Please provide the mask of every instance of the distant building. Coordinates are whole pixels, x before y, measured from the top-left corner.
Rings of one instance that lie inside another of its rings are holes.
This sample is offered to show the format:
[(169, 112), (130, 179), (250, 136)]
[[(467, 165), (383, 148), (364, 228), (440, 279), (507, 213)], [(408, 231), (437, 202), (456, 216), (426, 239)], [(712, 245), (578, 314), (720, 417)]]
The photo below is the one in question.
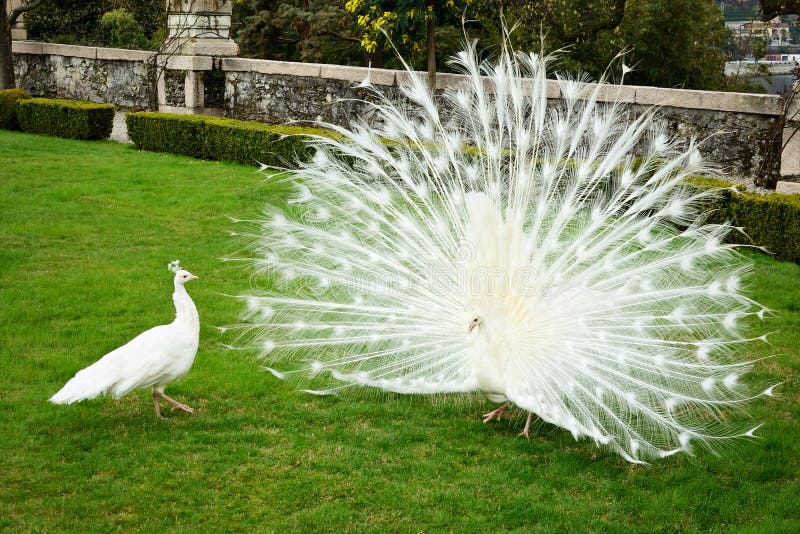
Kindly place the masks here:
[(747, 21), (727, 22), (726, 25), (736, 36), (743, 39), (762, 38), (769, 46), (782, 46), (788, 44), (790, 40), (790, 36), (789, 23), (781, 21), (780, 16), (768, 21)]

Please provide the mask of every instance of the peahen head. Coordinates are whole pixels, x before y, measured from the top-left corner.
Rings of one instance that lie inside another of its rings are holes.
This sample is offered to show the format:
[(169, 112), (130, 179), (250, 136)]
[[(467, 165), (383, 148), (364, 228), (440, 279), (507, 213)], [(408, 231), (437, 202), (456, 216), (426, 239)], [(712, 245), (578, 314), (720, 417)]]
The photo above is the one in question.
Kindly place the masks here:
[(190, 280), (197, 279), (199, 278), (188, 271), (181, 269), (176, 272), (174, 281), (176, 285), (181, 284), (181, 285)]

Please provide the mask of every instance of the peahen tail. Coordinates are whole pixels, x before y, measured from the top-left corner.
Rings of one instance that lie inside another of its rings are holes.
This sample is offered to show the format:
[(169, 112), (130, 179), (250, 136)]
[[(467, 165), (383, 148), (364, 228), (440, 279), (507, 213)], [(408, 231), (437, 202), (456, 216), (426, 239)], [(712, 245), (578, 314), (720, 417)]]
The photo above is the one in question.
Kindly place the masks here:
[(113, 393), (114, 387), (118, 381), (115, 374), (106, 361), (100, 360), (81, 370), (48, 400), (54, 404), (69, 404), (95, 398), (106, 393)]

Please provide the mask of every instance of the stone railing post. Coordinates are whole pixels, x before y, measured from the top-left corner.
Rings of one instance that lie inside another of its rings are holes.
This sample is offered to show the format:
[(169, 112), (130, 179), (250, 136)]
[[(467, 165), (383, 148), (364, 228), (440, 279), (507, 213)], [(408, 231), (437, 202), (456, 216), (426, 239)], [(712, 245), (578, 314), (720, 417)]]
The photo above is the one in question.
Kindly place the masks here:
[(786, 112), (786, 122), (783, 133), (783, 139), (784, 147), (781, 156), (781, 163), (780, 174), (782, 179), (789, 179), (793, 177), (795, 182), (800, 180), (800, 130), (800, 98), (796, 97), (792, 102)]
[[(166, 0), (168, 33), (163, 53), (172, 56), (200, 56), (229, 57), (238, 55), (239, 47), (230, 37), (230, 30), (232, 7), (232, 0)], [(187, 69), (184, 88), (185, 106), (191, 111), (205, 108), (202, 70)], [(163, 100), (163, 81), (159, 79), (159, 105)], [(188, 63), (197, 66), (211, 65), (210, 61), (193, 61)]]
[(800, 193), (800, 157), (800, 98), (795, 98), (789, 107), (786, 112), (786, 122), (784, 127), (782, 140), (783, 148), (781, 152), (780, 167), (780, 177), (775, 190), (780, 193)]

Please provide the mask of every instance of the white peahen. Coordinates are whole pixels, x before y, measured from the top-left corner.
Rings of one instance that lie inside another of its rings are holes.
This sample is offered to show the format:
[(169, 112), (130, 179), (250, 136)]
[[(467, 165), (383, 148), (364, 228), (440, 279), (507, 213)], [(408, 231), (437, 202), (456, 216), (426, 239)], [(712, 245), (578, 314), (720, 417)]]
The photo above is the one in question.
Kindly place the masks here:
[[(421, 77), (410, 73), (400, 101), (394, 101), (370, 85), (373, 120), (346, 128), (329, 125), (338, 135), (313, 139), (317, 154), (311, 161), (271, 179), (290, 182), (297, 192), (283, 205), (269, 206), (249, 240), (256, 270), (268, 283), (242, 297), (248, 307), (242, 335), (254, 343), (276, 376), (307, 381), (308, 392), (331, 393), (357, 384), (410, 395), (478, 391), (503, 405), (483, 417), (489, 422), (513, 405), (530, 413), (522, 433), (528, 436), (533, 415), (617, 452), (632, 463), (668, 456), (700, 444), (713, 450), (727, 438), (752, 437), (754, 430), (726, 416), (756, 396), (740, 379), (752, 364), (737, 357), (751, 339), (743, 333), (742, 320), (768, 311), (742, 293), (740, 281), (750, 267), (740, 254), (722, 241), (730, 226), (706, 223), (708, 201), (716, 194), (691, 187), (685, 178), (708, 171), (694, 140), (683, 145), (667, 135), (650, 110), (633, 117), (621, 103), (600, 103), (599, 94), (613, 94), (616, 86), (560, 77), (555, 83), (545, 79), (550, 57), (505, 51), (494, 62), (480, 62), (473, 44), (454, 58), (453, 65), (467, 76), (462, 84), (434, 98)], [(556, 84), (561, 102), (547, 101)]]
[(156, 416), (162, 418), (158, 401), (162, 398), (177, 409), (190, 413), (195, 410), (163, 394), (165, 387), (186, 375), (192, 366), (198, 348), (200, 327), (198, 312), (183, 284), (198, 277), (185, 270), (181, 269), (177, 260), (169, 264), (170, 271), (175, 271), (173, 299), (176, 311), (176, 318), (171, 324), (157, 326), (142, 333), (126, 344), (107, 354), (95, 363), (80, 371), (49, 399), (53, 404), (70, 404), (107, 393), (117, 399), (136, 389), (152, 387), (152, 396)]

